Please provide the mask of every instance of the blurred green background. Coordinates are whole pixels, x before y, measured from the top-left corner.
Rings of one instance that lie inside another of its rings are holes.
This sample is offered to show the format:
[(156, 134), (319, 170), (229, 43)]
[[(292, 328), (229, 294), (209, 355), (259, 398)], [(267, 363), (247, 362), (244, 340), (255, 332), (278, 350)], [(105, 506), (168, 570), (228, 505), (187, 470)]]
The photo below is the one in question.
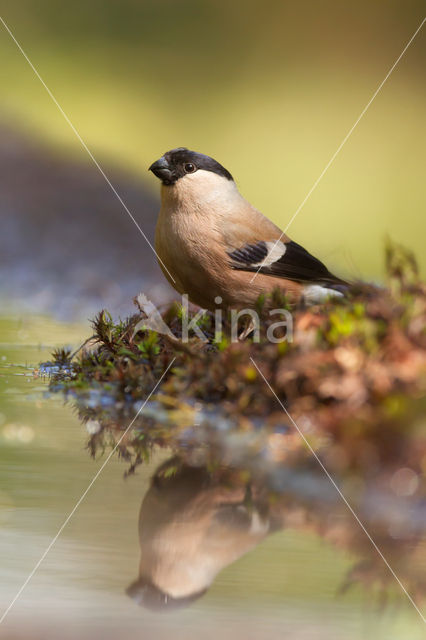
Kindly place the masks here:
[[(423, 0), (340, 2), (333, 0), (292, 2), (273, 0), (265, 2), (243, 1), (147, 0), (100, 1), (64, 3), (48, 0), (12, 2), (3, 1), (1, 14), (97, 159), (134, 173), (156, 194), (159, 184), (146, 171), (147, 166), (169, 148), (182, 145), (210, 154), (231, 170), (245, 196), (281, 226), (285, 226), (423, 18)], [(426, 92), (425, 73), (426, 32), (422, 30), (289, 230), (291, 235), (343, 274), (376, 279), (383, 276), (383, 238), (387, 234), (414, 249), (424, 269), (425, 193)], [(8, 126), (25, 131), (76, 158), (86, 159), (78, 141), (3, 27), (0, 31), (1, 78), (0, 117)]]

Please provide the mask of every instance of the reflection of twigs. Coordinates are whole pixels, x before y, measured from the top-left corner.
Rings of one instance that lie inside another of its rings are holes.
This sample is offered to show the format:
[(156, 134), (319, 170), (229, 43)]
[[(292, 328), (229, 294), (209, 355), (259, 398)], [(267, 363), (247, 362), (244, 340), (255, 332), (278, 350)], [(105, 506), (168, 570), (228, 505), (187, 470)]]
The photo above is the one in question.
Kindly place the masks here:
[(136, 469), (142, 462), (142, 457), (140, 453), (137, 453), (135, 458), (134, 460), (128, 469), (124, 474), (124, 478), (126, 479), (130, 476), (135, 474), (136, 470)]

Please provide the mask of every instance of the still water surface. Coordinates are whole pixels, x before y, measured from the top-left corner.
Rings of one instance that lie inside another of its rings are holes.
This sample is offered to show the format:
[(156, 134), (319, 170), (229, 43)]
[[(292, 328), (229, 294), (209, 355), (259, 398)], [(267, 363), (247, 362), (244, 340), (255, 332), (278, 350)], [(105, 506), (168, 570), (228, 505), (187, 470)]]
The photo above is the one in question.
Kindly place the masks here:
[[(209, 484), (200, 470), (184, 469), (174, 477), (160, 477), (173, 453), (165, 450), (155, 452), (150, 462), (139, 467), (135, 475), (124, 480), (126, 463), (114, 455), (1, 626), (0, 639), (146, 638), (290, 638), (294, 640), (357, 639), (416, 640), (424, 637), (423, 622), (404, 598), (380, 610), (373, 595), (356, 585), (343, 594), (339, 594), (355, 558), (308, 530), (285, 525), (280, 504), (265, 506), (262, 486), (253, 487), (249, 505), (245, 491), (220, 478)], [(85, 447), (88, 434), (71, 406), (58, 397), (46, 396), (47, 380), (34, 377), (32, 368), (48, 358), (52, 345), (77, 341), (78, 331), (56, 325), (50, 345), (41, 346), (31, 334), (18, 338), (10, 333), (0, 347), (0, 440), (1, 444), (0, 489), (0, 608), (4, 612), (106, 457), (91, 459)], [(145, 584), (154, 573), (176, 597), (203, 590), (202, 595), (176, 610), (158, 602), (158, 594), (146, 596)], [(142, 570), (146, 578), (134, 587)], [(136, 601), (145, 599), (145, 607)]]

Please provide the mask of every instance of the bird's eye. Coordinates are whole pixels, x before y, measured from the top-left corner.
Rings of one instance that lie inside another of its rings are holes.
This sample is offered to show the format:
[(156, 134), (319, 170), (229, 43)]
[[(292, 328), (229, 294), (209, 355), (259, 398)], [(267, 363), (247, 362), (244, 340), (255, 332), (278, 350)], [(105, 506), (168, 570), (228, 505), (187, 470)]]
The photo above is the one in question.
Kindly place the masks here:
[(196, 171), (196, 166), (192, 163), (187, 163), (184, 165), (184, 169), (186, 173), (192, 173)]

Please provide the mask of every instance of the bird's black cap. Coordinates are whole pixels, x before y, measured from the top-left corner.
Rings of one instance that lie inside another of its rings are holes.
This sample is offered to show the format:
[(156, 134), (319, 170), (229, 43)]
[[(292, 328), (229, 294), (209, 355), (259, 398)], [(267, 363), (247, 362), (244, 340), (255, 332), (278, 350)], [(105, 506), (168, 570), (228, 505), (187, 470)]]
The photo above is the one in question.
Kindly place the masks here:
[(229, 180), (234, 180), (229, 171), (214, 159), (209, 156), (181, 147), (167, 152), (158, 160), (152, 164), (149, 168), (165, 185), (171, 185), (176, 183), (182, 177), (190, 173), (194, 173), (198, 170), (203, 170), (215, 173)]

